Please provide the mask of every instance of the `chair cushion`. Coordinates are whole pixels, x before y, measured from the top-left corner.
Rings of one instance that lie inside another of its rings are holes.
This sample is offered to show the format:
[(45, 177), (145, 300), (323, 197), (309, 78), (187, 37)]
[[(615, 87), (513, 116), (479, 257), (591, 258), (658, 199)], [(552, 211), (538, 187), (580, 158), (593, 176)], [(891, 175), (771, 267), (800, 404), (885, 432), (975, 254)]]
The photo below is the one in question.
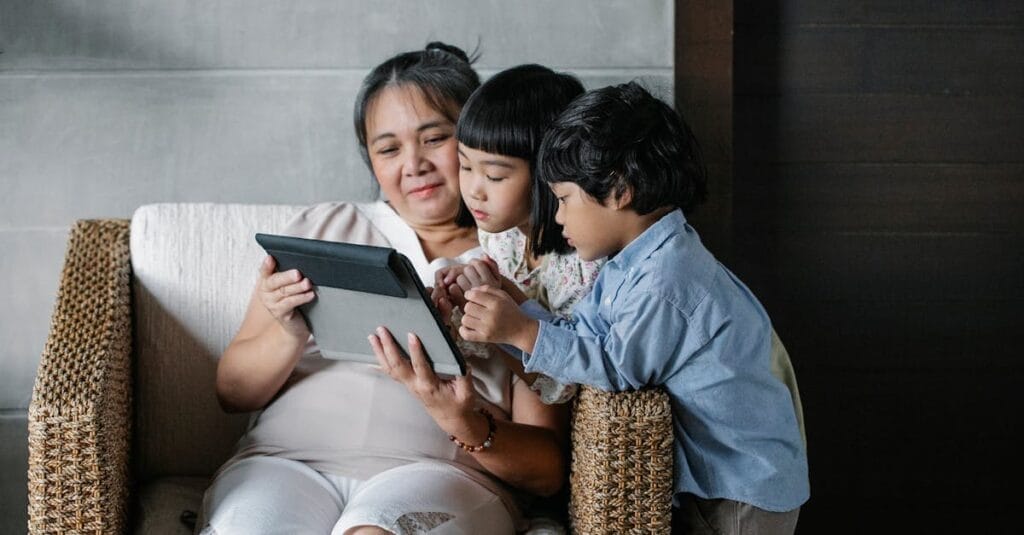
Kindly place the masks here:
[(255, 232), (277, 232), (302, 206), (205, 203), (152, 204), (140, 207), (132, 217), (130, 242), (133, 280), (135, 375), (135, 437), (133, 447), (135, 477), (143, 484), (159, 476), (207, 476), (228, 458), (247, 421), (247, 415), (225, 415), (217, 403), (214, 384), (217, 360), (240, 325), (264, 253), (254, 239)]

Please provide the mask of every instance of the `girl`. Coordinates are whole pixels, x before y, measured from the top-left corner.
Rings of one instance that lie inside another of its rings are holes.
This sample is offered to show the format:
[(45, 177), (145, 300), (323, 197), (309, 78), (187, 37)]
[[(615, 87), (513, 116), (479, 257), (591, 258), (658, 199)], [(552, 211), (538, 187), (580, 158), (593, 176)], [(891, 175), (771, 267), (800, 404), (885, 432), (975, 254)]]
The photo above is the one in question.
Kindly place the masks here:
[[(503, 286), (509, 291), (518, 291), (542, 303), (556, 315), (569, 316), (575, 303), (589, 292), (601, 262), (582, 262), (572, 250), (554, 220), (556, 201), (546, 185), (535, 179), (533, 169), (541, 139), (548, 126), (574, 98), (583, 93), (583, 85), (574, 77), (532, 63), (511, 68), (495, 75), (474, 92), (464, 107), (457, 126), (460, 189), (465, 202), (477, 224), (480, 244), (490, 261), (476, 260), (467, 264), (439, 271), (435, 281), (436, 299), (449, 298), (454, 305), (463, 304), (462, 291), (481, 285)], [(542, 375), (523, 373), (520, 360), (505, 355), (508, 363), (547, 404), (565, 403), (576, 393), (575, 385), (562, 384)]]

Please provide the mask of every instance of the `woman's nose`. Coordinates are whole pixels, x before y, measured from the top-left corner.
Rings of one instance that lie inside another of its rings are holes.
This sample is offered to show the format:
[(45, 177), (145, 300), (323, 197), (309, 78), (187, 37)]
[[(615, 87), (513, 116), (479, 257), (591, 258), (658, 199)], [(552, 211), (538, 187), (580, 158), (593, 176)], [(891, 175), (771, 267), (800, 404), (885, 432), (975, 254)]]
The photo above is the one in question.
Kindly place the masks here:
[(428, 160), (424, 158), (419, 148), (412, 148), (406, 152), (402, 170), (404, 176), (417, 176), (429, 171), (430, 165)]

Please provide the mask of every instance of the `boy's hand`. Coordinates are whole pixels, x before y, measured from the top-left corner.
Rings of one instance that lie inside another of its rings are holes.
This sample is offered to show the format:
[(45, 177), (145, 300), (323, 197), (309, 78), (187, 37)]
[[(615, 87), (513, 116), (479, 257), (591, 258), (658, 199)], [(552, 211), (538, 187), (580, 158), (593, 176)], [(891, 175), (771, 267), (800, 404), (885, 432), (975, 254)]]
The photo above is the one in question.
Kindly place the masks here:
[(463, 339), (472, 341), (511, 344), (531, 354), (539, 329), (538, 322), (530, 318), (520, 311), (514, 300), (502, 290), (488, 286), (471, 289), (466, 295), (467, 302), (460, 332)]

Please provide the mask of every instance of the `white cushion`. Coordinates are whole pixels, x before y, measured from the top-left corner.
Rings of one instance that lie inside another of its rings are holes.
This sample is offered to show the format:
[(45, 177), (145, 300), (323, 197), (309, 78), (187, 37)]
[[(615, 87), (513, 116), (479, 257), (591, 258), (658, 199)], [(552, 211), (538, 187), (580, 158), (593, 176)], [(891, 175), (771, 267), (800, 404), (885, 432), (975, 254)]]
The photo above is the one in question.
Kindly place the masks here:
[(207, 476), (228, 458), (247, 421), (246, 415), (226, 415), (216, 401), (214, 381), (217, 360), (239, 327), (257, 275), (257, 267), (264, 253), (252, 237), (257, 232), (276, 233), (302, 206), (199, 203), (146, 204), (135, 211), (131, 224), (131, 257), (133, 272), (133, 290), (135, 378), (135, 440), (133, 445), (136, 476), (141, 483), (158, 476)]

